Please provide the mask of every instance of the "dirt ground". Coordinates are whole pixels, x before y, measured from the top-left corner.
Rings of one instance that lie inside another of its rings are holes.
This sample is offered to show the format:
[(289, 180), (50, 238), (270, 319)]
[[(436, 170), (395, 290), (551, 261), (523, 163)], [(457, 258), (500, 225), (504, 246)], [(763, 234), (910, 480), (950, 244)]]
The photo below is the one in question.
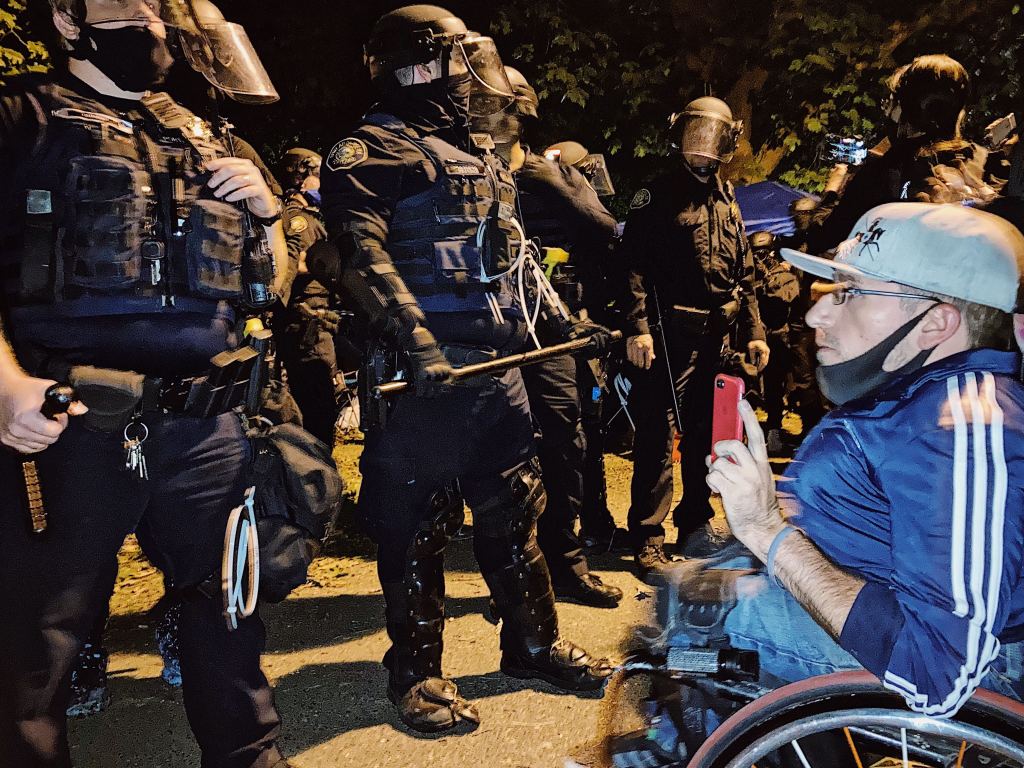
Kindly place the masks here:
[[(604, 702), (598, 695), (568, 696), (543, 683), (529, 684), (500, 674), (497, 630), (483, 618), (488, 593), (476, 569), (469, 540), (455, 540), (449, 550), (445, 671), (477, 705), (484, 722), (470, 734), (426, 737), (406, 732), (384, 696), (385, 674), (379, 662), (387, 647), (383, 623), (383, 598), (376, 578), (372, 543), (346, 536), (312, 566), (309, 582), (282, 604), (263, 608), (269, 638), (263, 666), (272, 682), (283, 721), (282, 749), (297, 768), (330, 768), (348, 766), (391, 768), (443, 765), (447, 768), (495, 767), (557, 768), (576, 747), (594, 737)], [(122, 553), (109, 633), (112, 705), (102, 714), (71, 722), (73, 759), (79, 768), (182, 768), (199, 765), (199, 755), (185, 719), (180, 693), (160, 680), (161, 662), (146, 613), (162, 593), (160, 577), (129, 539)], [(585, 645), (590, 652), (619, 660), (636, 626), (650, 622), (651, 592), (633, 576), (631, 558), (607, 555), (590, 559), (593, 571), (625, 592), (625, 599), (615, 611), (558, 603), (562, 634)], [(608, 455), (609, 505), (620, 524), (625, 524), (631, 464), (626, 458)], [(358, 489), (357, 459), (362, 445), (350, 438), (335, 454), (351, 494)], [(610, 718), (617, 729), (627, 730), (639, 724), (627, 700)]]

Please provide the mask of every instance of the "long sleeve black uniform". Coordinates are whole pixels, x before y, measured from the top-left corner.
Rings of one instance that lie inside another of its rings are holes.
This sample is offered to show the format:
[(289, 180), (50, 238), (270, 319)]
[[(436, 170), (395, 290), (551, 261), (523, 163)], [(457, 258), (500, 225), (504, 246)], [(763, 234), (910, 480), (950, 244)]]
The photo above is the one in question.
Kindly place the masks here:
[(538, 239), (543, 247), (559, 247), (569, 252), (583, 287), (585, 305), (594, 317), (606, 302), (604, 279), (610, 259), (610, 249), (615, 237), (616, 220), (601, 202), (593, 188), (579, 171), (528, 151), (522, 168), (516, 172), (516, 177), (524, 226), (528, 237)]
[(655, 311), (647, 296), (652, 286), (656, 288), (662, 312), (667, 313), (673, 305), (712, 310), (731, 302), (739, 288), (740, 312), (737, 321), (742, 337), (747, 341), (765, 339), (754, 289), (754, 266), (737, 203), (731, 185), (713, 176), (705, 183), (696, 179), (686, 168), (679, 166), (635, 194), (627, 219), (619, 252), (628, 272), (628, 291), (623, 299), (627, 335), (649, 334)]

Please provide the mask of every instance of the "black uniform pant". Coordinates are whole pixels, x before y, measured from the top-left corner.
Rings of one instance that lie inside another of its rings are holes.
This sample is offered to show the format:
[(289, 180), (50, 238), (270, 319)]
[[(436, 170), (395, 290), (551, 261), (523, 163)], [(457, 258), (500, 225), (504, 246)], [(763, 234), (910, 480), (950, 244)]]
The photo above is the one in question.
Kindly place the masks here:
[(431, 514), (430, 497), (444, 485), (458, 479), (464, 499), (471, 510), (483, 506), (506, 490), (509, 477), (535, 455), (534, 437), (528, 400), (519, 371), (511, 371), (499, 379), (489, 377), (483, 386), (458, 386), (438, 398), (419, 398), (411, 393), (394, 397), (386, 426), (368, 431), (360, 463), (362, 481), (358, 504), (359, 515), (378, 544), (378, 573), (383, 583), (402, 582), (405, 572), (407, 552), (420, 524)]
[(670, 339), (671, 357), (667, 367), (663, 347), (656, 337), (655, 360), (650, 370), (629, 369), (633, 385), (629, 397), (629, 408), (635, 424), (633, 451), (634, 468), (631, 486), (631, 504), (628, 517), (629, 530), (637, 547), (649, 542), (663, 542), (665, 534), (663, 524), (669, 512), (673, 493), (672, 451), (675, 421), (669, 370), (681, 416), (681, 471), (684, 489), (683, 496), (673, 515), (680, 538), (695, 530), (713, 517), (706, 477), (705, 458), (710, 452), (714, 378), (720, 367), (722, 340), (719, 336), (698, 339)]
[(582, 414), (582, 423), (585, 440), (585, 450), (583, 472), (583, 498), (580, 512), (581, 530), (589, 535), (607, 536), (614, 532), (616, 525), (607, 504), (607, 487), (604, 454), (606, 442), (606, 428), (604, 422), (604, 393), (600, 388), (594, 374), (590, 369), (588, 361), (580, 359), (577, 363), (577, 382)]
[(588, 564), (575, 529), (576, 520), (580, 517), (583, 500), (583, 476), (586, 445), (581, 418), (581, 408), (577, 380), (576, 360), (570, 354), (521, 369), (529, 399), (530, 410), (539, 433), (537, 447), (547, 498), (546, 508), (538, 523), (538, 541), (555, 582), (588, 573)]
[(335, 426), (339, 413), (337, 398), (337, 364), (334, 337), (317, 318), (306, 315), (297, 306), (303, 302), (312, 310), (325, 310), (330, 308), (329, 291), (308, 275), (299, 275), (294, 284), (289, 305), (284, 311), (276, 332), (278, 354), (287, 372), (289, 389), (302, 414), (304, 428), (328, 446), (334, 445)]
[(765, 430), (781, 429), (784, 415), (784, 401), (787, 389), (787, 380), (793, 368), (793, 355), (788, 328), (768, 330), (766, 339), (770, 352), (769, 361), (764, 370), (762, 376), (764, 391), (764, 403), (767, 417)]
[[(234, 413), (207, 420), (155, 415), (143, 418), (151, 433), (144, 444), (150, 480), (142, 480), (124, 469), (123, 435), (90, 432), (75, 418), (56, 444), (35, 457), (50, 525), (43, 535), (32, 534), (21, 497), (23, 486), (19, 458), (8, 452), (0, 453), (0, 590), (3, 618), (0, 622), (0, 764), (28, 768), (64, 768), (70, 764), (64, 713), (68, 703), (70, 674), (81, 644), (107, 605), (117, 572), (116, 555), (126, 535), (138, 526), (148, 538), (156, 563), (174, 586), (193, 586), (220, 569), (225, 525), (230, 510), (241, 502), (249, 446)], [(266, 768), (282, 758), (275, 745), (280, 723), (269, 684), (259, 667), (266, 633), (258, 615), (240, 622), (237, 631), (227, 632), (220, 599), (200, 599), (183, 604), (179, 628), (185, 711), (202, 751), (202, 768)]]

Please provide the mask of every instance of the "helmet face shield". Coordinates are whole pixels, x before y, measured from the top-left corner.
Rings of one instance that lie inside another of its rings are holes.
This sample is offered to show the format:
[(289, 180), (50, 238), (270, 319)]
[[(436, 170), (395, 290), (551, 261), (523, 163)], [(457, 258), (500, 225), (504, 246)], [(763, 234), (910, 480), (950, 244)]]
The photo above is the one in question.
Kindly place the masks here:
[(576, 165), (580, 171), (587, 179), (599, 197), (606, 197), (615, 195), (615, 189), (605, 158), (603, 154), (589, 154)]
[(733, 121), (713, 112), (692, 111), (683, 113), (678, 120), (681, 126), (681, 150), (684, 155), (705, 158), (714, 162), (727, 163), (732, 159), (738, 139), (742, 132), (742, 121)]
[(206, 46), (188, 46), (183, 39), (183, 48), (189, 64), (212, 84), (234, 100), (242, 103), (257, 104), (273, 103), (279, 100), (279, 95), (252, 45), (244, 28), (236, 23), (219, 22), (214, 24), (200, 26), (206, 41)]
[(502, 112), (514, 103), (515, 96), (493, 39), (489, 37), (470, 34), (456, 42), (451, 57), (449, 75), (455, 76), (467, 73), (472, 77), (472, 85), (469, 110), (471, 116), (484, 117)]
[(161, 19), (176, 30), (183, 54), (189, 65), (215, 87), (234, 101), (251, 104), (265, 104), (279, 101), (279, 96), (243, 27), (223, 20), (212, 4), (206, 3), (214, 13), (199, 15), (192, 0), (163, 0), (161, 6)]

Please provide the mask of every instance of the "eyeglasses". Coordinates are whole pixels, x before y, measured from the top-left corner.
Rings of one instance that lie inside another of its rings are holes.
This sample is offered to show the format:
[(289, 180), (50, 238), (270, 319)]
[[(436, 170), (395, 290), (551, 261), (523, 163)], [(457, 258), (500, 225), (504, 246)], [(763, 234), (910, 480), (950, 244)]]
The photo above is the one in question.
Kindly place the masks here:
[(932, 296), (928, 296), (912, 293), (859, 288), (853, 287), (846, 283), (831, 283), (815, 282), (811, 287), (812, 298), (816, 301), (830, 293), (835, 305), (843, 305), (849, 297), (863, 295), (884, 296), (917, 300), (932, 301), (938, 303), (943, 303), (942, 299)]

